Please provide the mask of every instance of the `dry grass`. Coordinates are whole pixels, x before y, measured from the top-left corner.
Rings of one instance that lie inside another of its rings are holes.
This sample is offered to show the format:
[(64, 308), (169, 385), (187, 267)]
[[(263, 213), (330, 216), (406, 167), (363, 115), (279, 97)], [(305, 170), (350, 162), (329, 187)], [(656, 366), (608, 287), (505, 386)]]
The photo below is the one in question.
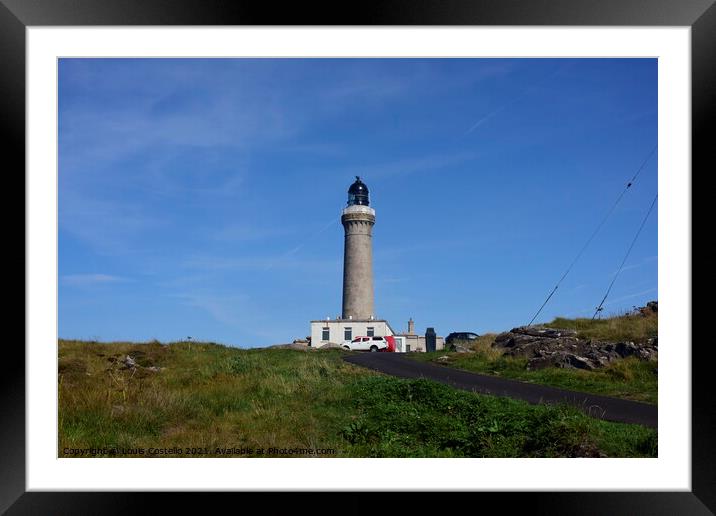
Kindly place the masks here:
[(559, 317), (543, 326), (550, 328), (569, 329), (575, 330), (580, 338), (611, 342), (630, 341), (637, 343), (644, 343), (649, 339), (658, 336), (658, 313), (651, 313), (647, 315), (629, 313), (603, 319), (578, 318), (574, 319)]
[[(335, 427), (344, 415), (338, 410), (345, 394), (342, 385), (367, 372), (340, 360), (340, 351), (243, 350), (202, 343), (149, 344), (118, 343), (106, 344), (60, 341), (59, 379), (60, 393), (60, 455), (65, 448), (88, 447), (197, 447), (212, 450), (223, 447), (240, 446), (255, 448), (276, 446), (287, 447), (310, 447), (310, 443), (338, 444)], [(142, 366), (133, 370), (125, 367), (122, 361), (129, 354)], [(152, 366), (165, 369), (157, 372), (146, 369)]]
[(488, 359), (496, 359), (502, 355), (502, 351), (492, 347), (493, 344), (497, 335), (493, 333), (489, 333), (482, 335), (477, 339), (471, 342), (470, 349), (480, 353)]

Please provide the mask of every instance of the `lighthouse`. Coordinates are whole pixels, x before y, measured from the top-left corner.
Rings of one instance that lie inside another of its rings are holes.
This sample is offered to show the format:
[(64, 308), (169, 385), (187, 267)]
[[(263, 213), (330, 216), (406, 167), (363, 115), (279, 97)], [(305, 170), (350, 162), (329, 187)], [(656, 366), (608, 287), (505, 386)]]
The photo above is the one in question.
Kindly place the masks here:
[(344, 256), (343, 279), (342, 319), (370, 320), (375, 317), (374, 306), (373, 272), (372, 263), (372, 231), (376, 218), (374, 209), (370, 207), (369, 191), (367, 185), (361, 181), (360, 177), (356, 175), (356, 181), (348, 188), (348, 200), (347, 205), (342, 212), (341, 221), (344, 228)]
[[(339, 347), (352, 350), (367, 350), (371, 342), (390, 336), (395, 343), (395, 352), (426, 351), (426, 337), (416, 334), (412, 317), (408, 323), (408, 333), (396, 333), (387, 320), (376, 315), (374, 305), (372, 232), (376, 219), (375, 210), (371, 207), (368, 186), (357, 176), (348, 189), (348, 200), (341, 213), (341, 221), (344, 229), (342, 310), (341, 315), (310, 321), (311, 333), (307, 340), (309, 346), (317, 348), (328, 347)], [(443, 337), (435, 337), (436, 349), (443, 349)]]
[(311, 321), (310, 346), (315, 347), (334, 346), (345, 347), (358, 337), (362, 341), (396, 335), (388, 321), (377, 316), (374, 307), (374, 295), (372, 241), (372, 231), (376, 221), (375, 210), (371, 207), (368, 187), (357, 175), (354, 182), (349, 186), (347, 203), (342, 207), (341, 220), (344, 229), (342, 310), (339, 315)]

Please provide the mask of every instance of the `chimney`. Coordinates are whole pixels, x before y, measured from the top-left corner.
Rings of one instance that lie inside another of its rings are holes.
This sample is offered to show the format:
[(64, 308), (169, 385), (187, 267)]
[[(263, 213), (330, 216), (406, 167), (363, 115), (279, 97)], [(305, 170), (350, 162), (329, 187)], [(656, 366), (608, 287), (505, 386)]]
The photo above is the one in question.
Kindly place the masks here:
[(414, 335), (414, 322), (411, 317), (408, 322), (408, 332), (406, 332), (410, 335)]

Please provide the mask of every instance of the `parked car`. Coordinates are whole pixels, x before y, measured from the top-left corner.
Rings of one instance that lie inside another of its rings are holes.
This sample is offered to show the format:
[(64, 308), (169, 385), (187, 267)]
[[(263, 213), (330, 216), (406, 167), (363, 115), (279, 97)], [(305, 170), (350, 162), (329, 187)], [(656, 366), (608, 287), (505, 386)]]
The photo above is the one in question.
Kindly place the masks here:
[(395, 339), (391, 336), (360, 336), (355, 338), (349, 343), (344, 343), (343, 348), (349, 350), (355, 351), (386, 352), (395, 352)]
[(479, 338), (478, 334), (471, 332), (453, 332), (448, 335), (445, 340), (445, 348), (449, 350), (454, 350), (457, 342), (463, 341), (469, 345), (470, 342), (475, 340)]

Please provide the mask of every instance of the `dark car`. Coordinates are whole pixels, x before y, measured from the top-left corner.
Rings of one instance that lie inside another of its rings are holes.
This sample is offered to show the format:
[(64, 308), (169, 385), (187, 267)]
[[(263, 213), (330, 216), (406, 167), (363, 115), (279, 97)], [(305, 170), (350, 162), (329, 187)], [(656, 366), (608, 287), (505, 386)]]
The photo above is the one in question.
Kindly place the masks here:
[(467, 344), (479, 338), (478, 334), (470, 332), (453, 332), (448, 335), (445, 340), (445, 348), (450, 350), (454, 350), (456, 343), (461, 341)]

